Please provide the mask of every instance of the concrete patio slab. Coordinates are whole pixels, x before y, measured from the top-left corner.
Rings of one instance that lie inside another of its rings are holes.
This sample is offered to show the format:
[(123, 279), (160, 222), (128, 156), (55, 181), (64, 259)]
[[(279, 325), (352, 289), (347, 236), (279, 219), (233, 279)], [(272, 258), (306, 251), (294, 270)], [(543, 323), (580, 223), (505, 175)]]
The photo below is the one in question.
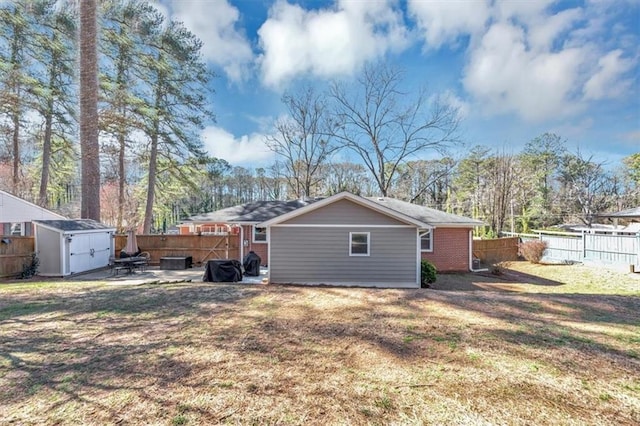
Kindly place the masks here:
[[(86, 281), (105, 281), (109, 284), (114, 285), (138, 285), (155, 283), (178, 282), (183, 281), (198, 282), (202, 282), (204, 274), (204, 267), (195, 267), (182, 270), (164, 270), (151, 266), (142, 271), (137, 270), (132, 274), (120, 273), (116, 274), (108, 268), (73, 275), (65, 278), (69, 280)], [(243, 275), (243, 280), (237, 284), (261, 284), (268, 278), (268, 268), (261, 267), (260, 276), (249, 276)]]

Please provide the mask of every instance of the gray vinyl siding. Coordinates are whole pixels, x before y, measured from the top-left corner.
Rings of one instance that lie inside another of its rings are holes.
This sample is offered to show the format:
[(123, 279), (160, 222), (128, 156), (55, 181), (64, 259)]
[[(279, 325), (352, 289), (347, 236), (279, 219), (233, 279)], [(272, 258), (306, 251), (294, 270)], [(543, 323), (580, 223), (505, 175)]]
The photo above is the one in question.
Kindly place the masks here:
[(321, 208), (283, 222), (285, 224), (340, 224), (347, 225), (351, 224), (362, 225), (406, 225), (398, 220), (360, 205), (348, 200), (340, 200)]
[[(273, 283), (327, 284), (390, 287), (420, 287), (416, 280), (417, 260), (417, 236), (415, 228), (378, 228), (362, 226), (346, 227), (284, 227), (272, 226), (270, 230), (270, 278)], [(370, 256), (350, 256), (350, 232), (370, 232)]]

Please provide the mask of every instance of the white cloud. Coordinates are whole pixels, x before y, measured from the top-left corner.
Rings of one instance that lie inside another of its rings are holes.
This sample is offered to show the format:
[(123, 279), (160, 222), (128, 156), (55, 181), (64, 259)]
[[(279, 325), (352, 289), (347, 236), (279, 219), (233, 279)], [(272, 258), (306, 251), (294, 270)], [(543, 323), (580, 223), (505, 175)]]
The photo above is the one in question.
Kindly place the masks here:
[(372, 1), (364, 2), (341, 0), (333, 8), (309, 11), (283, 0), (278, 0), (270, 9), (268, 18), (258, 31), (263, 52), (260, 59), (263, 81), (268, 86), (277, 87), (287, 80), (302, 74), (310, 74), (323, 77), (349, 74), (369, 60), (377, 58), (390, 51), (399, 51), (407, 47), (407, 31), (404, 25), (402, 12), (394, 7), (395, 1)]
[(447, 90), (442, 93), (438, 95), (432, 96), (430, 99), (430, 103), (439, 103), (457, 110), (457, 114), (458, 118), (463, 119), (467, 117), (469, 113), (471, 108), (470, 104), (458, 96), (451, 90)]
[(264, 162), (268, 162), (272, 160), (274, 155), (268, 148), (265, 143), (265, 135), (258, 134), (244, 135), (238, 138), (224, 129), (216, 126), (207, 126), (202, 133), (202, 138), (204, 142), (205, 148), (211, 156), (223, 159), (234, 165), (243, 164), (248, 164), (255, 165)]
[(608, 53), (599, 59), (597, 70), (589, 79), (584, 86), (584, 98), (590, 100), (595, 100), (607, 98), (615, 98), (624, 93), (631, 84), (631, 80), (620, 78), (633, 67), (633, 62), (628, 59), (621, 58), (623, 52), (619, 49)]
[(515, 113), (529, 121), (538, 121), (568, 117), (585, 109), (590, 101), (622, 96), (631, 83), (625, 76), (637, 62), (626, 57), (621, 49), (612, 50), (605, 44), (607, 27), (603, 21), (603, 17), (587, 7), (568, 9), (557, 12), (550, 11), (551, 0), (527, 2), (497, 1), (491, 10), (490, 26), (469, 45), (462, 81), (465, 88), (486, 114)]
[(550, 16), (539, 16), (532, 19), (528, 26), (528, 40), (530, 45), (533, 50), (544, 51), (549, 51), (553, 50), (553, 43), (562, 33), (569, 30), (578, 21), (583, 18), (583, 10), (579, 8), (575, 8), (559, 12), (558, 14)]
[(492, 111), (501, 113), (514, 111), (527, 120), (535, 121), (575, 113), (577, 106), (571, 102), (571, 95), (575, 87), (576, 79), (586, 56), (583, 50), (576, 48), (570, 48), (555, 52), (537, 52), (530, 50), (527, 46), (524, 29), (512, 25), (501, 23), (494, 24), (484, 36), (478, 48), (472, 53), (465, 71), (464, 84), (466, 89), (475, 96), (478, 102)]
[(250, 65), (253, 61), (253, 54), (251, 46), (244, 33), (237, 28), (240, 17), (239, 11), (226, 0), (216, 0), (216, 2), (172, 0), (171, 7), (173, 12), (172, 19), (184, 22), (185, 26), (203, 41), (202, 53), (205, 59), (221, 67), (231, 81), (238, 82), (247, 79)]
[(459, 36), (466, 35), (471, 35), (482, 32), (490, 15), (490, 1), (486, 0), (465, 2), (463, 6), (458, 1), (435, 1), (409, 0), (408, 5), (409, 14), (416, 19), (418, 26), (424, 33), (424, 37), (429, 47), (438, 48), (448, 42), (455, 43)]

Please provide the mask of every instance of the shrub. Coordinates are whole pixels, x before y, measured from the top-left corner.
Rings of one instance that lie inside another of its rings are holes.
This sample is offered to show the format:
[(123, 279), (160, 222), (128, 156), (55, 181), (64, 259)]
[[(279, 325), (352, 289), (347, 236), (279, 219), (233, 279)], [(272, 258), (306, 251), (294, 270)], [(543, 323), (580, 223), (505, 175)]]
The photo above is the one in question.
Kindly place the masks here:
[(427, 260), (421, 260), (421, 288), (428, 288), (430, 284), (436, 282), (436, 274), (437, 272), (435, 266)]
[(522, 243), (520, 243), (518, 247), (519, 247), (518, 254), (531, 263), (538, 264), (541, 260), (547, 247), (547, 243), (545, 241), (537, 240), (533, 240)]
[(38, 271), (39, 261), (35, 253), (32, 253), (30, 263), (23, 264), (23, 269), (20, 276), (21, 279), (27, 279), (31, 278), (36, 275)]

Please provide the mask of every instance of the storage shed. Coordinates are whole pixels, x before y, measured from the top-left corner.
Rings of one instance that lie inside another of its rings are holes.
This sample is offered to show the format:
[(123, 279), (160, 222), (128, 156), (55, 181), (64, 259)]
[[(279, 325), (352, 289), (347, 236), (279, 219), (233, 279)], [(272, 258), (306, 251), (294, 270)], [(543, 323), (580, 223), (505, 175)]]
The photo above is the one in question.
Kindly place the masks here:
[(114, 255), (114, 235), (117, 229), (89, 219), (80, 219), (76, 220), (34, 220), (35, 248), (39, 261), (38, 274), (44, 276), (66, 276), (108, 266), (110, 257)]

